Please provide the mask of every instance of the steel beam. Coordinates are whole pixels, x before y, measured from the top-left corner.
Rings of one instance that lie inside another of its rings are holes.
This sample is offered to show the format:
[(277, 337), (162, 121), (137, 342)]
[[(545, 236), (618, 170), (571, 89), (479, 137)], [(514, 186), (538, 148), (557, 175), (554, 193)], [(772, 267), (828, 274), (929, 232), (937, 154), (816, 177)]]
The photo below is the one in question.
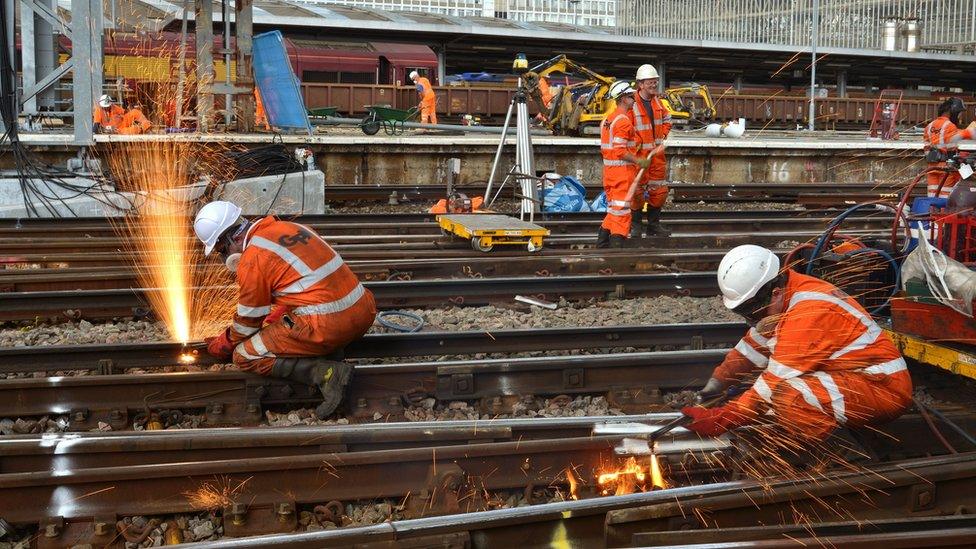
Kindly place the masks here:
[(211, 131), (214, 107), (213, 88), (215, 75), (213, 57), (213, 5), (211, 0), (196, 0), (195, 23), (197, 86), (197, 117), (198, 131), (203, 132)]
[(255, 119), (254, 79), (253, 70), (253, 0), (235, 0), (236, 71), (236, 89), (245, 91), (237, 93), (237, 131), (245, 133), (253, 132)]
[(73, 80), (74, 144), (86, 146), (94, 144), (93, 133), (93, 117), (94, 101), (102, 93), (103, 71), (103, 39), (104, 19), (101, 0), (72, 0), (72, 57), (74, 65), (80, 69), (74, 71)]

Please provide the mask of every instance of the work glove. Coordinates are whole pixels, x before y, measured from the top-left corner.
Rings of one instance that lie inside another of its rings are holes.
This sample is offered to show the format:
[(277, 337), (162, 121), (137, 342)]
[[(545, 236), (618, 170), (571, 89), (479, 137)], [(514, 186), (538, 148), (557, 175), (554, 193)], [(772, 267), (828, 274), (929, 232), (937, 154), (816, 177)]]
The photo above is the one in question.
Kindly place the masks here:
[(287, 312), (287, 307), (283, 306), (275, 306), (269, 314), (265, 317), (264, 322), (267, 325), (273, 324), (281, 320)]
[(647, 158), (641, 158), (637, 160), (636, 164), (639, 168), (643, 169), (647, 169), (651, 164), (651, 160), (648, 156)]
[(731, 385), (731, 384), (712, 377), (708, 381), (701, 391), (699, 391), (699, 395), (714, 395), (722, 392)]
[(692, 422), (688, 424), (687, 428), (703, 436), (718, 436), (734, 428), (745, 424), (745, 418), (738, 412), (726, 406), (711, 408), (706, 408), (698, 406), (682, 408), (681, 412), (686, 416), (692, 418)]
[(230, 328), (228, 328), (218, 336), (205, 339), (208, 353), (214, 357), (221, 360), (229, 360), (232, 356), (235, 345), (231, 342), (230, 335)]

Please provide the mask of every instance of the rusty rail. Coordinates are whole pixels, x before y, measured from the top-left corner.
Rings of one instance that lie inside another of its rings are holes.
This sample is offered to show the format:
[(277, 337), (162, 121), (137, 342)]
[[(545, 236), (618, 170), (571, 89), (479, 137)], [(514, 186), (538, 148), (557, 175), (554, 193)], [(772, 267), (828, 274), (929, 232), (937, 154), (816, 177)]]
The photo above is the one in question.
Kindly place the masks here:
[[(476, 539), (480, 547), (518, 546), (531, 549), (552, 547), (552, 543), (569, 540), (581, 547), (629, 547), (635, 533), (672, 531), (686, 523), (692, 531), (701, 527), (695, 524), (694, 508), (706, 513), (718, 513), (722, 526), (780, 524), (794, 516), (790, 505), (807, 505), (815, 498), (834, 506), (839, 516), (868, 521), (904, 518), (906, 512), (924, 516), (940, 513), (951, 514), (959, 505), (968, 506), (976, 483), (976, 454), (968, 453), (944, 457), (917, 459), (871, 467), (867, 471), (829, 473), (814, 481), (772, 479), (768, 482), (738, 481), (576, 501), (544, 504), (521, 509), (508, 509), (397, 521), (364, 527), (305, 533), (269, 535), (245, 539), (216, 541), (194, 546), (209, 549), (239, 549), (262, 547), (297, 549), (306, 548), (344, 547), (361, 543), (378, 544), (424, 542), (431, 544), (453, 542), (461, 546)], [(938, 493), (938, 498), (924, 500), (928, 507), (918, 512), (910, 507), (920, 495)], [(817, 515), (824, 519), (825, 509), (820, 509)]]

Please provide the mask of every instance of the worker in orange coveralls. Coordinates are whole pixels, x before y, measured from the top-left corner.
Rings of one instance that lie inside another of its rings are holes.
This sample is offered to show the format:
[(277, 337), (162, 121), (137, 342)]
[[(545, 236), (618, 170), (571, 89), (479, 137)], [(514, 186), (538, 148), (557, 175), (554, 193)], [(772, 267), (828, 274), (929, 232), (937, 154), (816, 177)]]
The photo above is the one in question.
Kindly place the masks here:
[(93, 121), (94, 125), (93, 130), (96, 133), (113, 133), (118, 131), (123, 122), (125, 111), (122, 107), (115, 103), (111, 96), (106, 94), (100, 97), (94, 109), (93, 116)]
[(261, 127), (267, 130), (271, 129), (261, 97), (258, 86), (254, 86), (255, 110), (255, 125)]
[(630, 232), (631, 216), (630, 203), (627, 199), (627, 194), (637, 175), (639, 168), (647, 168), (652, 161), (636, 156), (639, 144), (628, 113), (633, 104), (635, 91), (626, 81), (617, 81), (610, 87), (608, 95), (617, 102), (617, 109), (606, 118), (601, 125), (601, 154), (603, 158), (603, 181), (607, 202), (607, 212), (598, 234), (597, 248), (613, 247), (618, 248), (622, 247)]
[(538, 87), (544, 110), (536, 115), (536, 120), (541, 122), (547, 119), (554, 96), (549, 77), (545, 75), (539, 76)]
[(130, 109), (124, 116), (121, 125), (119, 126), (118, 133), (128, 135), (142, 134), (148, 132), (152, 126), (151, 122), (146, 118), (142, 111), (142, 106), (138, 103), (134, 103)]
[[(949, 157), (957, 153), (959, 140), (976, 138), (976, 121), (970, 123), (965, 130), (958, 129), (959, 117), (966, 110), (963, 101), (955, 96), (945, 100), (939, 107), (939, 116), (927, 125), (924, 131), (924, 138), (927, 164), (928, 168), (945, 167)], [(957, 170), (947, 174), (940, 171), (934, 171), (927, 174), (927, 197), (934, 197), (947, 198), (961, 177)], [(945, 181), (939, 193), (939, 186), (942, 182), (945, 177)]]
[(352, 365), (332, 359), (348, 344), (364, 335), (375, 319), (376, 311), (373, 295), (364, 287), (338, 254), (311, 229), (270, 216), (253, 222), (241, 217), (241, 208), (230, 202), (216, 201), (206, 204), (198, 213), (194, 222), (195, 233), (205, 246), (205, 256), (215, 251), (221, 255), (230, 270), (235, 271), (239, 290), (239, 300), (232, 325), (220, 335), (208, 340), (208, 351), (219, 359), (231, 359), (240, 369), (318, 386), (325, 400), (315, 411), (320, 418), (328, 417), (339, 406), (352, 373)]
[(659, 148), (669, 134), (672, 126), (670, 113), (664, 106), (658, 96), (659, 75), (653, 65), (645, 64), (638, 68), (636, 75), (637, 92), (634, 104), (630, 111), (631, 121), (641, 141), (641, 146), (637, 156), (644, 158), (651, 158), (651, 164), (642, 177), (640, 186), (634, 196), (632, 206), (633, 211), (638, 212), (632, 218), (630, 230), (631, 238), (641, 238), (641, 213), (646, 202), (647, 208), (647, 236), (670, 236), (670, 232), (661, 223), (661, 210), (665, 203), (670, 189), (667, 184), (667, 161), (664, 153)]
[(409, 76), (416, 86), (420, 100), (421, 118), (420, 123), (424, 124), (428, 123), (433, 124), (437, 124), (436, 108), (436, 95), (429, 80), (425, 77), (420, 76), (417, 71), (412, 71)]
[(688, 428), (702, 435), (715, 436), (733, 428), (754, 423), (769, 410), (777, 424), (798, 440), (823, 441), (837, 427), (860, 427), (892, 420), (904, 413), (912, 401), (912, 383), (905, 361), (891, 340), (858, 302), (830, 283), (790, 270), (780, 273), (780, 261), (774, 253), (760, 246), (742, 245), (730, 250), (719, 264), (718, 279), (726, 306), (754, 325), (716, 369), (702, 392), (709, 393), (722, 391), (750, 374), (760, 374), (746, 392), (723, 406), (714, 408), (688, 407), (681, 411), (694, 420)]

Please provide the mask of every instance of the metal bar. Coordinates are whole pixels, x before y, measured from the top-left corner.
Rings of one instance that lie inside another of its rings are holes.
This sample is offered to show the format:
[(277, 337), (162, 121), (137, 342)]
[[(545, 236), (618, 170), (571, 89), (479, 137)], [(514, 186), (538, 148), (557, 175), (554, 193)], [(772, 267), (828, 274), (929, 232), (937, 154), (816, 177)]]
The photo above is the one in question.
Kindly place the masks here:
[(245, 89), (246, 93), (237, 94), (238, 115), (237, 126), (238, 132), (249, 133), (253, 131), (255, 119), (255, 107), (252, 44), (253, 46), (253, 0), (235, 0), (236, 74), (236, 87)]
[(94, 144), (93, 133), (93, 114), (95, 98), (102, 93), (103, 73), (102, 63), (104, 19), (101, 0), (72, 0), (72, 59), (74, 66), (80, 69), (73, 71), (74, 144), (86, 146)]
[(214, 101), (212, 88), (215, 80), (213, 57), (213, 5), (211, 0), (196, 0), (195, 26), (196, 60), (197, 80), (197, 120), (198, 130), (205, 133), (210, 131), (213, 120)]
[[(76, 58), (72, 57), (61, 64), (53, 71), (49, 73), (39, 82), (32, 83), (29, 87), (25, 79), (23, 96), (21, 98), (21, 102), (26, 110), (30, 111), (29, 102), (34, 101), (34, 96), (46, 90), (54, 84), (75, 67)], [(33, 110), (36, 112), (36, 105)]]
[(812, 133), (815, 129), (815, 123), (816, 113), (815, 109), (816, 97), (816, 79), (817, 45), (819, 37), (819, 0), (813, 0), (813, 4), (811, 28), (811, 69), (810, 92), (809, 119), (809, 124), (808, 128)]

